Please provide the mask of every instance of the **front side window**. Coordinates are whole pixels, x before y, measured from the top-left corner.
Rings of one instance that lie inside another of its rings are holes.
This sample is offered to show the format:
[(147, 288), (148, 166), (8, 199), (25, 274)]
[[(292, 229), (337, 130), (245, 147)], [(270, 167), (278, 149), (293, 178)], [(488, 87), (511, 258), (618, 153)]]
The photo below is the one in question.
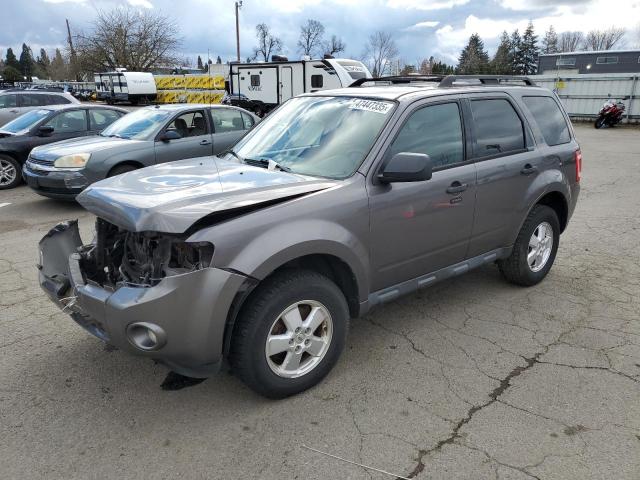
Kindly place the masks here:
[(218, 108), (210, 110), (213, 120), (215, 133), (223, 133), (236, 131), (245, 129), (245, 122), (242, 117), (240, 111), (230, 108)]
[(204, 135), (208, 133), (208, 126), (204, 115), (204, 111), (200, 110), (196, 111), (188, 112), (177, 117), (167, 126), (167, 130), (176, 130), (183, 138), (188, 137), (194, 137)]
[(56, 115), (43, 126), (53, 127), (55, 133), (69, 133), (82, 132), (87, 130), (87, 124), (86, 115), (84, 110), (75, 110), (71, 111), (66, 111)]
[(445, 103), (421, 108), (412, 114), (405, 123), (390, 148), (388, 158), (398, 153), (420, 153), (429, 155), (435, 168), (442, 167), (464, 162), (464, 144), (462, 126), (458, 103)]
[(480, 157), (522, 150), (525, 146), (524, 130), (522, 122), (510, 102), (504, 99), (488, 99), (471, 101), (471, 107), (476, 135), (476, 154)]
[(17, 103), (17, 99), (16, 95), (12, 94), (8, 95), (0, 95), (0, 108), (9, 108), (16, 107)]
[(149, 108), (141, 109), (123, 116), (101, 132), (102, 136), (141, 140), (149, 140), (159, 132), (166, 122), (172, 115), (171, 111), (153, 107)]
[[(345, 178), (351, 176), (361, 164), (395, 108), (395, 102), (352, 97), (326, 97), (314, 96), (292, 98), (263, 120), (237, 143), (233, 150), (242, 160), (268, 163), (270, 159), (293, 173), (332, 178)], [(229, 155), (228, 159), (235, 158)]]
[(575, 66), (576, 61), (576, 57), (559, 57), (556, 62), (557, 67), (558, 66)]
[(596, 62), (598, 64), (617, 64), (618, 62), (618, 57), (616, 56), (603, 56), (601, 57), (597, 57)]
[(568, 126), (559, 106), (553, 98), (544, 96), (527, 96), (522, 98), (526, 106), (532, 114), (542, 134), (547, 145), (552, 146), (570, 142), (570, 136)]

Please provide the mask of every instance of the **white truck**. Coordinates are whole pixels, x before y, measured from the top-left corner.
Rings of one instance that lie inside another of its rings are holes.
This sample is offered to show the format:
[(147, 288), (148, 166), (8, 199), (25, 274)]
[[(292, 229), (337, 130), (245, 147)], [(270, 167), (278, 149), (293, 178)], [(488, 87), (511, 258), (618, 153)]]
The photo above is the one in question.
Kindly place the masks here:
[(232, 63), (230, 69), (229, 83), (230, 103), (235, 104), (252, 111), (261, 116), (292, 97), (304, 93), (338, 88), (347, 87), (356, 80), (362, 78), (371, 78), (371, 74), (365, 65), (358, 60), (328, 58), (317, 60), (306, 59), (295, 61), (290, 61), (285, 57), (274, 55), (271, 62), (243, 63)]
[(124, 69), (117, 69), (113, 72), (99, 73), (94, 73), (97, 99), (104, 100), (110, 104), (120, 101), (124, 101), (129, 102), (135, 105), (140, 102), (150, 102), (156, 99), (157, 93), (156, 83), (152, 74), (147, 72), (129, 72)]

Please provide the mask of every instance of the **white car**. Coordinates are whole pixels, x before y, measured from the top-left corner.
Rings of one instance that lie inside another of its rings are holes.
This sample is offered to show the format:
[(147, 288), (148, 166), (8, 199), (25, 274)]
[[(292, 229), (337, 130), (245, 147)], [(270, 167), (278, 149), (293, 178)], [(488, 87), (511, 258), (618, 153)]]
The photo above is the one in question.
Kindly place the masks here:
[(23, 90), (7, 90), (5, 91), (0, 91), (0, 127), (28, 111), (51, 105), (78, 104), (78, 100), (68, 93), (63, 92), (49, 91)]

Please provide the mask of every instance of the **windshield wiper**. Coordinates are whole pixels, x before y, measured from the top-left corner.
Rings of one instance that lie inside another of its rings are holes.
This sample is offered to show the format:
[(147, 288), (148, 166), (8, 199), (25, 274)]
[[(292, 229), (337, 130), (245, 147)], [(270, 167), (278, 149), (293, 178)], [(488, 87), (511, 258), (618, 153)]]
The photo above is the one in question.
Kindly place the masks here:
[(244, 162), (250, 165), (258, 166), (268, 168), (273, 164), (277, 168), (282, 171), (289, 173), (292, 173), (292, 170), (290, 168), (280, 164), (274, 160), (261, 158), (262, 159), (256, 159), (244, 158)]
[(236, 152), (231, 149), (229, 149), (227, 150), (222, 152), (217, 155), (219, 157), (221, 157), (227, 154), (230, 154), (238, 159), (238, 160), (243, 161), (243, 160)]

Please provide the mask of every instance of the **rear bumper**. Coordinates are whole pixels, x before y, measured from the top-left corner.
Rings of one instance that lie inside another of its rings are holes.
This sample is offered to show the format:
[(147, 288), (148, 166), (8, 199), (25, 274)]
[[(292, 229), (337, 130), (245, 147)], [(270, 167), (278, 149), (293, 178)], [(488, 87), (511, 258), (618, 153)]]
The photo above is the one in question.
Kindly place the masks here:
[[(98, 338), (127, 352), (159, 361), (178, 373), (195, 377), (205, 377), (217, 372), (222, 360), (223, 338), (227, 315), (235, 296), (247, 277), (214, 268), (207, 268), (189, 273), (165, 278), (154, 287), (121, 287), (112, 291), (86, 280), (81, 269), (81, 256), (76, 250), (81, 244), (76, 222), (66, 222), (55, 227), (40, 242), (39, 282), (42, 288), (52, 301), (65, 311), (81, 326)], [(166, 341), (160, 348), (153, 350), (144, 350), (133, 344), (127, 332), (130, 325), (142, 322), (160, 328)]]

